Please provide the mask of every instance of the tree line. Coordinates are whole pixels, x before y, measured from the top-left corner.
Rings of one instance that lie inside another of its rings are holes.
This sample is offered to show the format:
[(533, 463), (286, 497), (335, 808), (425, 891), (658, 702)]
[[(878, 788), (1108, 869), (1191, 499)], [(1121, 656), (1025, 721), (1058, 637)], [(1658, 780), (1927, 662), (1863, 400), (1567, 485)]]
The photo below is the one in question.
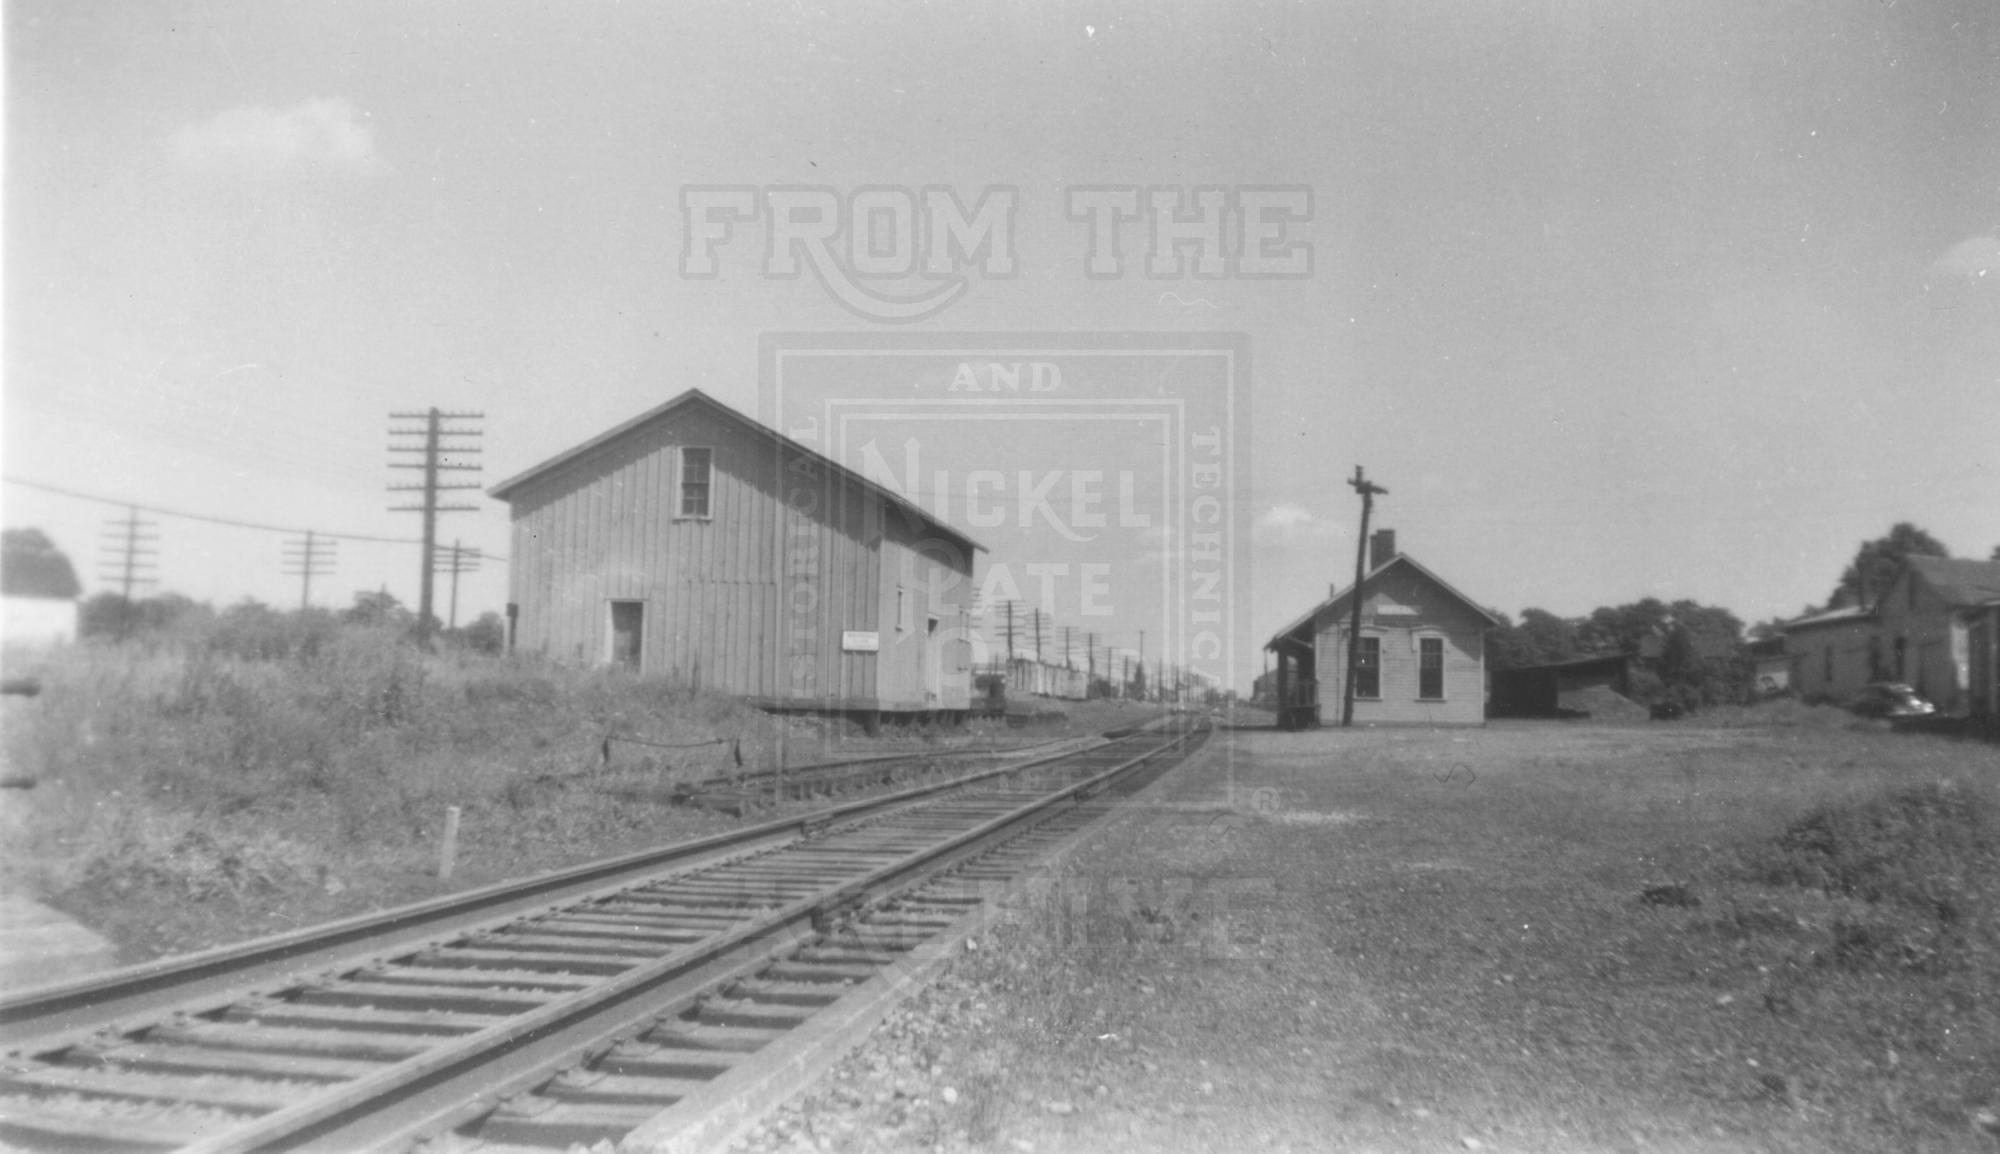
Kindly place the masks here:
[[(356, 594), (350, 607), (338, 610), (315, 608), (284, 610), (250, 599), (219, 608), (173, 592), (133, 598), (114, 592), (100, 592), (80, 602), (77, 635), (82, 639), (199, 638), (211, 648), (247, 657), (275, 659), (310, 653), (341, 627), (379, 628), (414, 634), (418, 617), (386, 590)], [(67, 600), (77, 597), (82, 589), (71, 562), (40, 529), (14, 528), (0, 531), (0, 589), (6, 596)], [(497, 654), (505, 649), (506, 629), (501, 615), (488, 611), (466, 627), (446, 630), (433, 618), (431, 631), (451, 646)]]
[[(1779, 622), (1764, 622), (1748, 629), (1730, 610), (1682, 599), (1671, 602), (1648, 598), (1623, 605), (1599, 608), (1582, 617), (1563, 617), (1539, 608), (1525, 609), (1518, 622), (1499, 612), (1503, 625), (1489, 632), (1486, 651), (1489, 668), (1499, 671), (1601, 656), (1624, 655), (1638, 658), (1632, 696), (1647, 704), (1666, 702), (1694, 706), (1746, 700), (1754, 694), (1754, 683), (1749, 644), (1774, 632)], [(1911, 522), (1899, 522), (1881, 537), (1862, 542), (1823, 604), (1803, 606), (1798, 617), (1840, 607), (1871, 605), (1885, 592), (1906, 560), (1913, 556), (1951, 557), (1941, 541)], [(2000, 562), (2000, 546), (1995, 546), (1990, 559)]]

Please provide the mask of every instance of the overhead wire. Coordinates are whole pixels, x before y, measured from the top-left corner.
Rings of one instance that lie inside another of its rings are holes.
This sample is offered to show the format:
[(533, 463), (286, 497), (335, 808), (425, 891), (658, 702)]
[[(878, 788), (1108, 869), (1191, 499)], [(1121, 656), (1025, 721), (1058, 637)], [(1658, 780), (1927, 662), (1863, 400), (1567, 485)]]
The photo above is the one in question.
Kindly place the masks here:
[[(114, 507), (249, 530), (300, 535), (310, 532), (314, 537), (396, 545), (423, 545), (422, 539), (350, 533), (249, 521), (209, 514), (199, 513), (89, 493), (22, 477), (8, 475), (0, 478), (7, 484)], [(506, 563), (506, 556), (479, 551), (478, 559)], [(438, 549), (445, 550), (452, 546), (438, 545)]]

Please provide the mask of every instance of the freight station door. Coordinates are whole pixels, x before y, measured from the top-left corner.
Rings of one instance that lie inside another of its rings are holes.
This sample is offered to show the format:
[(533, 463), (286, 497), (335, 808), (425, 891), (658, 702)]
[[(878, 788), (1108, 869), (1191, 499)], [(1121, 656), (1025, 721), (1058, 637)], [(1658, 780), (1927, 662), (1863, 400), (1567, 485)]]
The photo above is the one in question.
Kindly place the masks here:
[(642, 648), (644, 603), (639, 601), (612, 601), (610, 605), (610, 665), (638, 672), (642, 667)]

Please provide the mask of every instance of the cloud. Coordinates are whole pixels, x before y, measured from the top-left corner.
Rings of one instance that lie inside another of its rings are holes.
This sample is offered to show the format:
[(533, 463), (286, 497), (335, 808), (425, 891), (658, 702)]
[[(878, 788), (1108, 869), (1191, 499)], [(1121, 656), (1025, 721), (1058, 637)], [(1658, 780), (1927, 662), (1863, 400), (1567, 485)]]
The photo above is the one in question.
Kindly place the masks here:
[(1344, 537), (1349, 531), (1344, 524), (1322, 519), (1301, 504), (1285, 503), (1273, 507), (1258, 517), (1252, 528), (1253, 539), (1261, 549), (1279, 549), (1300, 545), (1311, 545), (1334, 541)]
[(1933, 271), (1971, 277), (1982, 277), (1993, 271), (2000, 271), (2000, 239), (1993, 236), (1974, 236), (1959, 242), (1937, 259), (1932, 266)]
[(342, 99), (314, 99), (284, 110), (257, 107), (230, 109), (201, 124), (182, 127), (172, 136), (172, 153), (180, 163), (199, 170), (258, 175), (308, 167), (363, 172), (376, 164), (372, 135), (353, 106)]

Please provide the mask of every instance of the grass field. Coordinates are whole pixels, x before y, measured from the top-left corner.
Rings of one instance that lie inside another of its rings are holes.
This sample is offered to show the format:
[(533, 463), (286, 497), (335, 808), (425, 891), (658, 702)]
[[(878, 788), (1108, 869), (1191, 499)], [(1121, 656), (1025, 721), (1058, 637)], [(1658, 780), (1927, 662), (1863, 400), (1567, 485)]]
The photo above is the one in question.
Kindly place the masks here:
[(1761, 1151), (1994, 1150), (2000, 1137), (2000, 749), (1853, 727), (1841, 714), (1784, 706), (1728, 716), (1727, 725), (1602, 728), (1498, 724), (1480, 731), (1234, 732), (1069, 860), (865, 1051), (754, 1145), (759, 1149)]
[[(1056, 723), (1014, 731), (995, 721), (970, 727), (890, 726), (871, 739), (850, 722), (814, 716), (776, 717), (658, 680), (466, 653), (423, 654), (392, 631), (349, 626), (311, 632), (281, 622), (245, 640), (199, 634), (65, 648), (32, 663), (44, 689), (35, 699), (6, 698), (4, 777), (34, 781), (34, 788), (0, 790), (0, 888), (41, 898), (110, 938), (125, 963), (286, 929), (727, 828), (738, 819), (667, 803), (673, 783), (745, 767), (807, 763), (881, 752), (1041, 740), (1123, 718), (1136, 709), (1094, 702)], [(462, 810), (455, 874), (448, 883), (435, 877), (446, 811)], [(615, 743), (607, 765), (602, 740), (615, 733), (658, 744)]]
[[(1994, 1150), (2000, 1127), (2000, 749), (1856, 724), (1843, 714), (1779, 703), (1684, 723), (1613, 728), (1518, 724), (1459, 731), (1233, 732), (1118, 818), (1021, 902), (937, 988), (923, 992), (851, 1067), (762, 1144), (812, 1149), (1275, 1150), (1765, 1151)], [(845, 722), (773, 718), (659, 682), (460, 654), (423, 655), (387, 635), (349, 629), (308, 648), (244, 654), (186, 642), (72, 648), (45, 662), (41, 697), (7, 702), (6, 773), (37, 785), (0, 794), (0, 884), (45, 898), (113, 938), (128, 962), (267, 932), (722, 828), (734, 820), (664, 803), (671, 782), (787, 755), (793, 762), (963, 742), (966, 733), (913, 728), (867, 740)], [(1033, 739), (1130, 721), (1136, 708), (1095, 702), (1052, 729), (975, 732), (978, 741)], [(434, 878), (438, 830), (449, 805), (464, 811), (458, 873), (448, 885)], [(606, 733), (639, 735), (684, 749), (620, 746), (602, 763)]]

